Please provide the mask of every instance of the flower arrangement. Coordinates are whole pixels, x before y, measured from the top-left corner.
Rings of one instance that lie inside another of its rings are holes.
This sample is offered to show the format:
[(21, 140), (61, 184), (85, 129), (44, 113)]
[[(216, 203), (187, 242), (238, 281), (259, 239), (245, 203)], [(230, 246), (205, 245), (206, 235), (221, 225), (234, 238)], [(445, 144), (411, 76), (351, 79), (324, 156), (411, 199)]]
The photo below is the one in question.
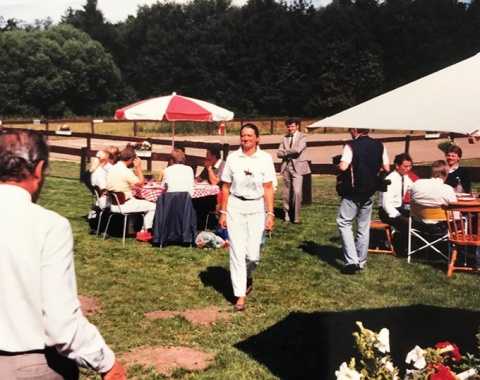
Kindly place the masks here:
[[(480, 361), (469, 353), (463, 358), (455, 344), (448, 342), (440, 342), (433, 348), (422, 349), (418, 345), (407, 354), (406, 363), (414, 367), (406, 372), (404, 380), (455, 380), (480, 379), (477, 370)], [(337, 380), (400, 380), (398, 368), (392, 363), (390, 354), (389, 329), (383, 328), (378, 334), (366, 329), (361, 322), (355, 322), (361, 331), (353, 333), (361, 358), (358, 364), (353, 357), (347, 365), (345, 361), (335, 373)], [(453, 371), (464, 371), (459, 373)]]
[(452, 146), (458, 145), (457, 144), (455, 141), (448, 139), (449, 140), (445, 140), (438, 143), (437, 146), (444, 154), (446, 154), (448, 149)]
[(141, 151), (151, 151), (152, 149), (152, 148), (151, 144), (147, 141), (144, 141), (142, 142), (128, 143), (127, 146), (133, 147), (134, 150)]

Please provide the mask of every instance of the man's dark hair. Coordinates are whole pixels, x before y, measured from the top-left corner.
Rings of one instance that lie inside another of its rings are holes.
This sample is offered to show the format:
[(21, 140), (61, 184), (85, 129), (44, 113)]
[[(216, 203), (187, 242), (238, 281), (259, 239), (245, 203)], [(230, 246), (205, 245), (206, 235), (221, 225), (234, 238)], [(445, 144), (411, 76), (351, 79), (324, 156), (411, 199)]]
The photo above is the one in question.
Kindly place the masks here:
[(240, 130), (240, 137), (242, 134), (243, 129), (248, 128), (253, 129), (257, 138), (260, 135), (258, 127), (255, 124), (251, 123), (247, 123), (242, 126)]
[(296, 119), (288, 119), (285, 121), (285, 125), (287, 126), (291, 124), (295, 124), (299, 125), (300, 124), (300, 120)]
[(413, 163), (413, 161), (411, 157), (408, 153), (403, 153), (396, 155), (394, 159), (394, 164), (397, 165), (402, 165), (404, 161), (408, 161)]
[(136, 155), (135, 151), (132, 147), (128, 146), (127, 146), (119, 153), (118, 158), (121, 161), (125, 162), (131, 159), (136, 157)]
[(210, 153), (211, 155), (215, 156), (217, 160), (220, 159), (221, 155), (221, 152), (219, 148), (214, 146), (210, 146), (212, 147), (208, 147), (207, 149)]
[(462, 156), (462, 149), (457, 145), (450, 145), (447, 149), (445, 153), (445, 154), (452, 153), (456, 153), (460, 159)]
[(27, 179), (30, 175), (34, 173), (35, 169), (40, 161), (44, 161), (43, 170), (47, 171), (49, 163), (49, 150), (48, 145), (43, 135), (39, 131), (26, 130), (10, 130), (0, 133), (0, 182), (5, 182), (10, 181), (21, 182)]

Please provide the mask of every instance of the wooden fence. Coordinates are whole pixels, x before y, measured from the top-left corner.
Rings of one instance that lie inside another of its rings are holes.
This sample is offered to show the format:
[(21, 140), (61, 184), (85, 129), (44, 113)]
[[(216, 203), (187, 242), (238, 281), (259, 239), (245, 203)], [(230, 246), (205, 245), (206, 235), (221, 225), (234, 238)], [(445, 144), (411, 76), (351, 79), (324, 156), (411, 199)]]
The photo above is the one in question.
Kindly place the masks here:
[[(138, 142), (149, 141), (151, 145), (171, 146), (171, 139), (166, 139), (122, 136), (101, 134), (72, 132), (71, 137), (82, 138), (86, 138), (85, 146), (81, 148), (76, 148), (51, 145), (51, 152), (56, 153), (80, 157), (80, 171), (79, 175), (85, 171), (90, 160), (98, 152), (91, 149), (91, 139), (97, 139), (127, 142)], [(206, 149), (212, 145), (218, 147), (223, 153), (223, 159), (228, 156), (229, 151), (237, 150), (241, 145), (234, 145), (204, 142), (197, 142), (181, 141), (183, 148)], [(408, 152), (410, 141), (426, 139), (424, 135), (409, 135), (405, 136), (401, 136), (378, 138), (383, 142), (405, 142), (405, 151)], [(328, 174), (332, 175), (336, 174), (335, 167), (331, 164), (311, 163), (311, 168), (312, 174)], [(157, 161), (164, 162), (168, 161), (169, 153), (162, 153), (152, 152), (151, 157), (145, 158), (147, 165), (147, 170), (151, 171), (153, 162)], [(335, 140), (331, 141), (312, 141), (307, 143), (307, 147), (336, 146), (341, 146), (346, 142), (343, 140)], [(203, 166), (204, 160), (204, 156), (198, 156), (188, 155), (188, 163), (195, 171), (198, 166)], [(428, 177), (430, 172), (430, 166), (425, 166), (415, 165), (414, 172), (422, 178)], [(480, 182), (480, 167), (469, 167), (472, 182)], [(263, 150), (276, 150), (278, 147), (278, 143), (272, 143), (270, 144), (261, 144)], [(57, 136), (56, 132), (51, 130), (42, 130), (46, 136)], [(455, 134), (441, 134), (439, 138), (454, 138)], [(280, 168), (280, 163), (275, 163), (276, 171), (279, 172)]]

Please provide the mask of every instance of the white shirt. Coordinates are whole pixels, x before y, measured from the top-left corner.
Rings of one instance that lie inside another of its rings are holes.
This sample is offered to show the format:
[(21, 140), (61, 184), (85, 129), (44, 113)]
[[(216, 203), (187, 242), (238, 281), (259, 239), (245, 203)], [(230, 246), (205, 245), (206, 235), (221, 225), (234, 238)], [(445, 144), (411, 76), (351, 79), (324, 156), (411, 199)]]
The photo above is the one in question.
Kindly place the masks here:
[(181, 164), (176, 164), (167, 167), (164, 171), (163, 174), (164, 189), (165, 188), (167, 192), (189, 192), (190, 195), (193, 195), (194, 179), (194, 174), (193, 169), (189, 166)]
[[(386, 180), (390, 180), (392, 182), (388, 186), (386, 192), (380, 192), (379, 199), (379, 204), (384, 210), (390, 218), (394, 218), (399, 217), (400, 213), (397, 208), (401, 207), (403, 202), (402, 195), (403, 194), (403, 196), (409, 191), (413, 184), (413, 182), (408, 175), (401, 176), (396, 170), (389, 174), (386, 178)], [(402, 191), (402, 176), (403, 178), (403, 193)]]
[[(227, 157), (226, 164), (222, 176), (222, 181), (231, 184), (230, 192), (234, 197), (230, 196), (228, 202), (228, 208), (234, 208), (240, 212), (262, 212), (265, 210), (264, 193), (264, 184), (269, 182), (276, 183), (276, 173), (271, 155), (263, 151), (258, 146), (256, 152), (250, 156), (245, 155), (240, 148)], [(253, 201), (243, 201), (235, 197), (237, 196), (255, 200)]]
[(10, 352), (19, 352), (43, 349), (47, 346), (55, 346), (62, 355), (67, 356), (81, 366), (90, 367), (100, 372), (107, 372), (113, 365), (115, 358), (113, 353), (105, 343), (97, 328), (88, 322), (82, 314), (78, 298), (73, 256), (73, 239), (70, 225), (67, 219), (57, 214), (31, 202), (31, 196), (27, 191), (17, 186), (0, 184), (0, 350)]
[(445, 184), (441, 178), (431, 178), (427, 179), (418, 179), (413, 185), (411, 189), (411, 201), (422, 206), (429, 207), (439, 207), (456, 201), (456, 196), (454, 190), (451, 186)]
[[(92, 173), (91, 177), (91, 181), (92, 185), (97, 186), (98, 186), (100, 190), (108, 188), (107, 187), (107, 175), (108, 173), (105, 166), (100, 166)], [(103, 209), (106, 207), (107, 201), (107, 197), (106, 195), (102, 195), (98, 201), (97, 200), (96, 205)]]

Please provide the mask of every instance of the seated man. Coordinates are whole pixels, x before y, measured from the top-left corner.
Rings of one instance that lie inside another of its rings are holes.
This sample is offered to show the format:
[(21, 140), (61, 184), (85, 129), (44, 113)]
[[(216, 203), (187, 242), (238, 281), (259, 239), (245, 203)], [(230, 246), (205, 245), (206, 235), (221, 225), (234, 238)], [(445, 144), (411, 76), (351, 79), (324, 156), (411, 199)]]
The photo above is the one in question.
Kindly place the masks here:
[(409, 173), (412, 167), (412, 159), (410, 155), (406, 153), (396, 155), (394, 162), (395, 170), (388, 175), (385, 179), (390, 182), (385, 192), (380, 192), (379, 203), (379, 216), (382, 222), (386, 223), (403, 232), (407, 232), (409, 220), (409, 208), (405, 203), (405, 196), (412, 186), (413, 182), (409, 176)]
[(210, 184), (217, 185), (221, 188), (221, 177), (225, 164), (225, 160), (224, 162), (221, 158), (220, 150), (216, 147), (208, 147), (206, 153), (206, 157), (204, 166), (204, 170), (195, 179), (196, 182), (201, 182), (207, 180)]
[[(141, 166), (141, 159), (137, 157), (134, 148), (127, 147), (118, 154), (118, 162), (109, 169), (107, 176), (107, 191), (124, 192), (126, 201), (120, 208), (125, 212), (145, 212), (144, 222), (146, 230), (151, 230), (155, 214), (156, 204), (145, 200), (137, 199), (132, 196), (131, 187), (134, 185), (140, 187), (144, 187), (144, 177)], [(112, 205), (111, 208), (114, 212), (117, 206)], [(132, 166), (137, 174), (135, 175), (131, 169)]]
[(185, 154), (181, 149), (174, 148), (170, 155), (169, 166), (164, 170), (163, 177), (163, 185), (167, 192), (187, 192), (193, 196), (194, 176), (193, 169), (189, 166), (185, 165)]
[[(226, 162), (221, 159), (220, 149), (214, 146), (211, 147), (207, 148), (204, 169), (195, 179), (196, 182), (200, 182), (207, 180), (209, 184), (217, 185), (221, 188), (222, 185), (221, 178)], [(198, 201), (194, 201), (195, 207), (197, 214), (197, 225), (201, 225), (202, 221), (206, 220), (208, 212), (216, 209), (218, 201), (217, 196), (208, 196)]]
[[(420, 179), (415, 182), (411, 189), (411, 203), (412, 223), (415, 228), (428, 233), (439, 234), (447, 232), (447, 225), (444, 212), (440, 209), (441, 206), (457, 200), (454, 190), (452, 187), (445, 184), (449, 170), (448, 164), (444, 160), (439, 160), (432, 163), (431, 174), (431, 178), (427, 179)], [(420, 218), (415, 211), (418, 206), (419, 210), (426, 210), (430, 211), (431, 217), (427, 218)]]
[(459, 167), (459, 162), (462, 156), (462, 150), (459, 146), (455, 145), (451, 145), (446, 151), (445, 160), (449, 167), (449, 171), (447, 179), (445, 182), (448, 185), (454, 188), (456, 193), (469, 193), (471, 188), (471, 184), (470, 175), (468, 169), (463, 167)]

